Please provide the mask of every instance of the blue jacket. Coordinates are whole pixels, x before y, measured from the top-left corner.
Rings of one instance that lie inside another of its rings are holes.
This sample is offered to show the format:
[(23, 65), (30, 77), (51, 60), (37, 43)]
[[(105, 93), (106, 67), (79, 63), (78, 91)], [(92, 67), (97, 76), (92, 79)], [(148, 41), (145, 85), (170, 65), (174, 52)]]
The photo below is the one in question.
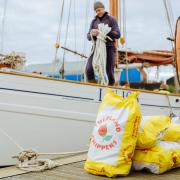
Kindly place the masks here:
[[(107, 41), (106, 45), (109, 46), (114, 46), (115, 39), (119, 39), (120, 37), (120, 32), (118, 24), (115, 18), (111, 16), (106, 12), (105, 13), (102, 18), (100, 18), (96, 16), (95, 17), (92, 21), (90, 27), (89, 31), (87, 35), (88, 40), (91, 41), (91, 37), (90, 33), (92, 29), (98, 29), (98, 25), (101, 23), (108, 24), (112, 29), (110, 33), (108, 35), (112, 40), (113, 38), (113, 42), (107, 39)], [(97, 39), (95, 38), (94, 38), (95, 40)]]

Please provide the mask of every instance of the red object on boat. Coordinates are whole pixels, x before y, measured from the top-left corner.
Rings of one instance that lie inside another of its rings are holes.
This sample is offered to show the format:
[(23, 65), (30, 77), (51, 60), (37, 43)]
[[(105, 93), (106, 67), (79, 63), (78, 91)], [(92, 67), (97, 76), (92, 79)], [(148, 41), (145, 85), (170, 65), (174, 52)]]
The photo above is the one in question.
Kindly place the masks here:
[[(128, 52), (128, 63), (141, 63), (145, 65), (146, 66), (155, 66), (164, 65), (173, 64), (174, 58), (174, 53), (173, 53), (170, 51), (165, 51), (155, 50), (153, 51), (145, 51), (141, 53), (137, 52)], [(120, 53), (119, 51), (119, 63), (121, 64), (125, 64), (124, 57), (125, 59), (125, 53), (121, 51)]]
[(11, 65), (9, 64), (0, 64), (0, 68), (11, 68)]

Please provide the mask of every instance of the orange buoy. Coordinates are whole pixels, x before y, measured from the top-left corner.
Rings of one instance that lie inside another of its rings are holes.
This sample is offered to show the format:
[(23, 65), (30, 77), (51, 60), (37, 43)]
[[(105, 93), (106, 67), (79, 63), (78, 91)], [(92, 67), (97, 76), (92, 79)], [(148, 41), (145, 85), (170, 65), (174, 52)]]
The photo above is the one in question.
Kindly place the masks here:
[(176, 49), (175, 47), (176, 55), (176, 63), (178, 78), (180, 84), (180, 16), (177, 21), (176, 30), (175, 39), (175, 43)]
[(125, 44), (125, 40), (124, 37), (121, 37), (120, 40), (121, 45), (124, 45)]
[(56, 43), (55, 46), (56, 49), (59, 49), (60, 47), (60, 43)]

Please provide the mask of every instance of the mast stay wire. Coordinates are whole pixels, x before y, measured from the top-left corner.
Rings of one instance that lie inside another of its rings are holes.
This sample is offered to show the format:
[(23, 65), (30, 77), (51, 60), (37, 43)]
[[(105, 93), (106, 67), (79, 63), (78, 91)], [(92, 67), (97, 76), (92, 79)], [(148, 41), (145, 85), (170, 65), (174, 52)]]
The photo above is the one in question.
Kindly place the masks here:
[(62, 30), (62, 25), (64, 12), (64, 8), (65, 0), (60, 0), (61, 4), (60, 2), (60, 13), (58, 23), (58, 28), (56, 40), (55, 47), (55, 51), (54, 58), (52, 62), (52, 71), (53, 75), (55, 73), (56, 65), (58, 64), (59, 67), (58, 54), (58, 52), (60, 47), (60, 43)]
[[(165, 10), (165, 16), (167, 20), (167, 24), (169, 27), (169, 31), (171, 38), (175, 39), (174, 38), (173, 24), (172, 20), (173, 21), (172, 17), (173, 18), (172, 8), (167, 8), (171, 6), (169, 1), (167, 0), (163, 0), (163, 2)], [(172, 50), (174, 50), (174, 42), (171, 41)]]
[(129, 83), (129, 76), (128, 72), (129, 70), (128, 63), (128, 59), (127, 44), (127, 33), (126, 20), (127, 22), (126, 13), (126, 1), (124, 0), (120, 0), (120, 6), (122, 9), (121, 8), (122, 12), (122, 16), (121, 20), (122, 24), (121, 22), (122, 28), (122, 32), (124, 39), (125, 43), (123, 44), (122, 45), (125, 52), (125, 56), (126, 68), (126, 82), (129, 86), (130, 81)]
[(174, 25), (175, 25), (175, 21), (173, 11), (171, 2), (169, 0), (165, 0), (167, 1), (167, 6), (169, 7), (169, 11), (171, 22), (172, 28), (174, 33), (175, 30)]
[[(86, 36), (88, 29), (88, 24), (89, 12), (87, 12), (91, 10), (87, 8), (91, 8), (91, 2), (90, 4), (91, 1), (90, 0), (86, 0), (85, 16), (85, 17), (85, 21), (84, 30), (84, 36), (83, 49), (82, 50), (83, 54), (85, 54), (87, 47)], [(82, 65), (81, 71), (82, 70), (83, 73), (82, 73), (81, 77), (82, 81), (84, 79), (82, 78), (84, 74), (84, 78), (85, 76), (85, 69)], [(95, 0), (92, 2), (94, 3), (97, 1)], [(82, 60), (82, 57), (81, 58)]]
[[(76, 1), (78, 0), (74, 0), (73, 3), (73, 7), (74, 17), (73, 21), (74, 19), (74, 44), (75, 52), (77, 52), (77, 22), (76, 7)], [(75, 71), (76, 77), (77, 82), (78, 80), (78, 72), (76, 73)], [(77, 71), (78, 69), (78, 64), (77, 65)], [(78, 57), (77, 57), (78, 59), (80, 58)], [(76, 61), (78, 62), (78, 60)]]
[(4, 5), (2, 17), (2, 25), (1, 36), (0, 51), (3, 55), (4, 47), (4, 40), (5, 26), (6, 18), (7, 10), (7, 6), (8, 0), (4, 0)]
[(60, 41), (62, 29), (62, 23), (63, 19), (64, 9), (65, 0), (60, 0), (62, 1), (61, 10), (60, 14), (59, 19), (58, 31), (56, 41), (56, 48), (55, 57), (55, 61), (57, 58), (58, 50), (60, 45)]
[(77, 28), (76, 30), (77, 23), (76, 10), (76, 1), (78, 0), (74, 0), (73, 3), (74, 8), (73, 6), (74, 12), (74, 32), (75, 41), (74, 44), (75, 42), (74, 47), (75, 45), (75, 51), (77, 51)]
[[(85, 21), (84, 32), (85, 37), (86, 36), (88, 25), (89, 12), (90, 4), (90, 0), (86, 0), (86, 4), (85, 15)], [(83, 50), (83, 54), (85, 54), (87, 47), (87, 45), (86, 38), (84, 38)]]
[[(173, 52), (175, 52), (175, 35), (174, 31), (175, 33), (175, 28), (172, 27), (175, 27), (175, 24), (173, 12), (171, 4), (169, 0), (163, 0), (163, 2), (165, 9), (165, 17), (167, 20), (167, 25), (169, 26), (170, 34), (171, 38), (174, 39), (174, 41), (171, 41), (172, 51)], [(178, 81), (179, 83), (177, 72), (176, 73), (177, 66), (175, 58), (174, 59), (173, 66), (176, 68), (173, 68), (174, 75), (175, 79), (175, 84), (177, 90), (179, 86), (178, 83), (179, 85)]]

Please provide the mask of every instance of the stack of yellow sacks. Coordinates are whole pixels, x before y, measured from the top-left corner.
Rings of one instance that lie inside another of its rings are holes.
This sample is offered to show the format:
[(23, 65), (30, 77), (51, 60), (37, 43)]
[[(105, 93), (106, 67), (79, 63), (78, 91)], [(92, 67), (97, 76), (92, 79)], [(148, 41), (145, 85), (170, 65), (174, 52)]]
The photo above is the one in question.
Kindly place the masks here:
[(87, 172), (96, 175), (104, 175), (109, 177), (126, 176), (130, 173), (131, 168), (137, 170), (148, 169), (151, 173), (160, 174), (168, 170), (175, 168), (180, 167), (180, 123), (178, 118), (173, 119), (170, 117), (162, 116), (142, 117), (139, 105), (137, 99), (139, 93), (136, 92), (131, 94), (126, 98), (122, 98), (122, 97), (109, 90), (104, 97), (99, 109), (94, 129), (92, 134), (90, 146), (88, 153), (88, 157), (84, 167)]
[(90, 146), (88, 154), (88, 158), (85, 164), (85, 170), (92, 174), (99, 175), (104, 175), (110, 177), (120, 176), (124, 176), (128, 175), (132, 166), (132, 157), (133, 157), (136, 145), (138, 132), (139, 127), (141, 118), (141, 113), (139, 105), (137, 99), (138, 93), (133, 93), (126, 98), (125, 99), (111, 91), (108, 91), (104, 97), (102, 102), (99, 108), (95, 126), (92, 134)]
[(149, 117), (143, 117), (142, 120), (140, 127), (135, 153), (133, 159), (133, 169), (138, 171), (141, 170), (146, 169), (152, 173), (157, 174), (161, 174), (165, 172), (174, 168), (180, 167), (180, 119), (176, 117), (172, 118), (164, 116), (153, 116)]

